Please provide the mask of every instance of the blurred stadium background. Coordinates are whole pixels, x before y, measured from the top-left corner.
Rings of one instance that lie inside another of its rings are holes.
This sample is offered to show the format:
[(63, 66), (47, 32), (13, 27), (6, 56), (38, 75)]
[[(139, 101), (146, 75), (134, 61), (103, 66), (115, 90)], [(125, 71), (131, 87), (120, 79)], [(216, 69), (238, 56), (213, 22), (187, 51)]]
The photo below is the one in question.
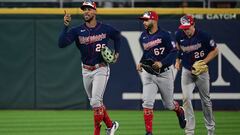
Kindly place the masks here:
[[(0, 135), (45, 135), (49, 134), (68, 135), (84, 135), (92, 133), (92, 121), (90, 108), (87, 97), (83, 88), (79, 53), (77, 49), (74, 45), (70, 46), (65, 49), (59, 49), (57, 45), (58, 38), (63, 26), (63, 15), (65, 10), (72, 14), (72, 26), (77, 25), (83, 22), (79, 8), (82, 2), (81, 0), (0, 0), (0, 118)], [(184, 14), (193, 14), (196, 19), (196, 26), (210, 33), (215, 39), (220, 50), (219, 56), (210, 63), (211, 87), (211, 95), (213, 103), (213, 108), (216, 113), (217, 131), (218, 135), (223, 135), (227, 134), (232, 135), (240, 134), (239, 126), (240, 94), (240, 49), (239, 45), (240, 41), (240, 0), (96, 0), (98, 9), (98, 20), (111, 25), (120, 30), (123, 36), (119, 62), (111, 66), (111, 75), (104, 98), (104, 102), (111, 111), (110, 112), (114, 119), (118, 119), (122, 124), (119, 134), (124, 135), (130, 134), (137, 135), (144, 134), (141, 107), (141, 81), (134, 65), (139, 61), (141, 54), (141, 49), (138, 42), (139, 35), (143, 29), (142, 23), (135, 19), (147, 10), (154, 10), (158, 12), (160, 18), (159, 25), (170, 32), (173, 36), (178, 27), (180, 17)], [(175, 118), (171, 112), (165, 111), (160, 111), (163, 109), (160, 96), (158, 96), (155, 106), (156, 110), (155, 129), (157, 134), (182, 134), (182, 130), (179, 129)], [(197, 134), (206, 134), (203, 124), (201, 109), (201, 105), (197, 91), (194, 91), (193, 104), (196, 111), (198, 123), (197, 130)], [(175, 82), (175, 99), (181, 101), (180, 75), (178, 73)], [(137, 122), (129, 121), (132, 118)]]
[[(132, 7), (130, 8), (137, 7), (158, 7), (156, 8), (163, 7), (193, 7), (214, 8), (238, 8), (240, 3), (240, 1), (238, 0), (96, 0), (98, 7), (105, 8), (113, 8), (111, 7), (117, 8), (122, 7), (127, 8)], [(81, 0), (40, 0), (36, 1), (32, 0), (0, 0), (1, 7), (52, 7), (57, 7), (61, 8), (66, 7), (77, 7), (81, 4)]]

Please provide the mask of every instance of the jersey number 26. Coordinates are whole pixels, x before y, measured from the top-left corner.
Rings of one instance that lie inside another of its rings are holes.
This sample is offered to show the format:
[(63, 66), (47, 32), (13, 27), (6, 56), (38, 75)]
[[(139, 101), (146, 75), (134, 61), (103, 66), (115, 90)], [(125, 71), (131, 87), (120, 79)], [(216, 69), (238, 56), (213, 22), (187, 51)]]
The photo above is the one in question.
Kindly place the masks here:
[(194, 56), (197, 60), (197, 58), (201, 58), (204, 57), (205, 54), (203, 50), (199, 52), (194, 52)]

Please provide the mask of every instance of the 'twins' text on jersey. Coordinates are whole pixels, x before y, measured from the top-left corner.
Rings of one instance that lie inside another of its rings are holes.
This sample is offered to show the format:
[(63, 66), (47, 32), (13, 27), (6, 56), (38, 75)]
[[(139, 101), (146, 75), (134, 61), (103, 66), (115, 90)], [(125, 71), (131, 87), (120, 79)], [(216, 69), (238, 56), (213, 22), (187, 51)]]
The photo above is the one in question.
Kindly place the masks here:
[(108, 25), (103, 24), (98, 22), (96, 26), (93, 28), (88, 28), (85, 23), (81, 25), (70, 29), (70, 31), (66, 25), (60, 36), (59, 41), (59, 47), (64, 47), (71, 44), (73, 42), (75, 42), (77, 47), (79, 48), (81, 55), (81, 59), (83, 64), (90, 65), (94, 66), (92, 65), (98, 64), (104, 62), (100, 52), (101, 48), (108, 45), (109, 39), (112, 39), (114, 42), (114, 48), (116, 53), (118, 53), (120, 48), (120, 32)]
[(176, 41), (178, 44), (180, 48), (180, 59), (182, 59), (182, 66), (190, 70), (194, 62), (200, 60), (204, 59), (209, 53), (211, 51), (215, 49), (216, 48), (216, 44), (214, 40), (206, 33), (197, 29), (196, 28), (194, 35), (191, 37), (190, 38), (186, 36), (184, 32), (181, 30), (177, 31), (176, 36)]
[(160, 61), (163, 65), (165, 67), (172, 65), (175, 59), (176, 53), (176, 46), (172, 39), (171, 38), (169, 33), (159, 28), (158, 27), (158, 31), (156, 33), (152, 34), (150, 34), (146, 31), (143, 32), (140, 37), (140, 43), (142, 46), (144, 50), (144, 52), (141, 60), (146, 59), (150, 59), (154, 61)]

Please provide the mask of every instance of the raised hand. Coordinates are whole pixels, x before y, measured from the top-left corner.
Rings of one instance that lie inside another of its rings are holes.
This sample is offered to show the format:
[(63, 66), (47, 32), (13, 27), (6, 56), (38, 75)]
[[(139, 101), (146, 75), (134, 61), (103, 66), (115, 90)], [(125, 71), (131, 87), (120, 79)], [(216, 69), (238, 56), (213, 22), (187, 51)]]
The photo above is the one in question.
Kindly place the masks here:
[(65, 26), (69, 26), (71, 21), (71, 14), (69, 14), (65, 11), (67, 10), (64, 10), (65, 15), (64, 16), (64, 24)]

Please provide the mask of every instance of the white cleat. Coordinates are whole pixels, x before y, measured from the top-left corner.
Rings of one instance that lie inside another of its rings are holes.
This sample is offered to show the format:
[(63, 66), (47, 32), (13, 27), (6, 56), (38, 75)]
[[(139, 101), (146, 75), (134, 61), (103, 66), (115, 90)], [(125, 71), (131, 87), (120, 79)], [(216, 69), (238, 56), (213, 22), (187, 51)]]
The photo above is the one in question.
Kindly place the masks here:
[(117, 130), (119, 126), (119, 123), (115, 121), (114, 120), (112, 128), (107, 128), (106, 131), (106, 135), (114, 135), (114, 134)]

